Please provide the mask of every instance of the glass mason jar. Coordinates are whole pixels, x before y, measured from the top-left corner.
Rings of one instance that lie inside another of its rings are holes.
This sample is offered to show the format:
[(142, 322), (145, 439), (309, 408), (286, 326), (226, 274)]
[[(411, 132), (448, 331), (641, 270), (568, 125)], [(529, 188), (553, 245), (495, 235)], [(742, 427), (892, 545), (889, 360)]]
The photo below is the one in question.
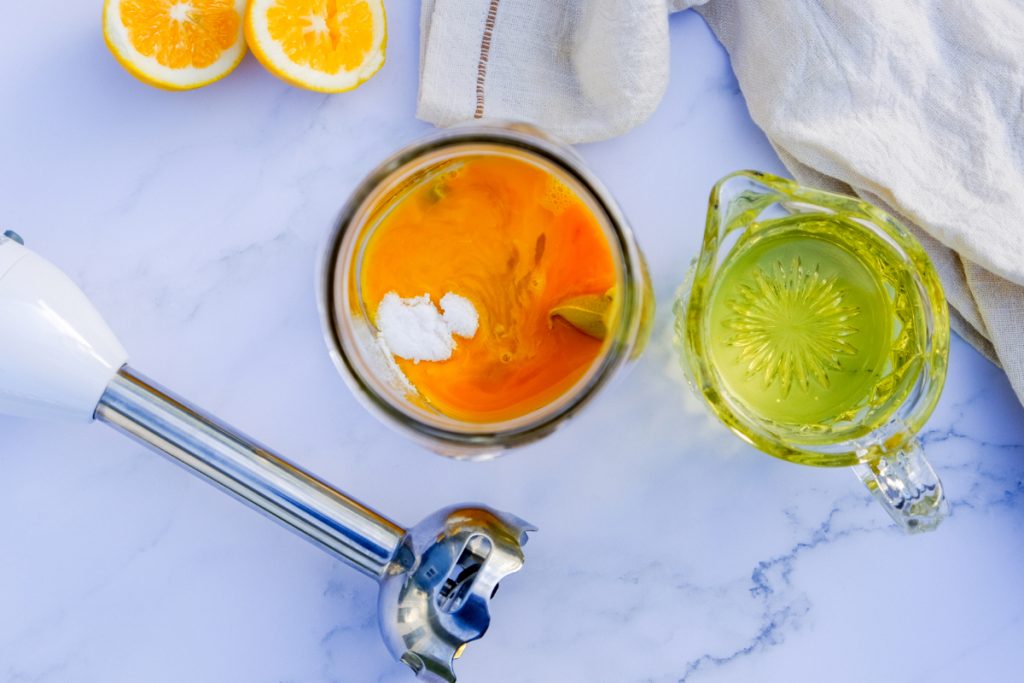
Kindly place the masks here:
[[(571, 148), (524, 124), (473, 124), (441, 131), (401, 149), (371, 172), (352, 193), (324, 247), (318, 281), (320, 311), (326, 341), (334, 363), (356, 396), (383, 421), (440, 454), (460, 458), (484, 458), (546, 436), (582, 408), (626, 363), (640, 354), (650, 330), (655, 302), (644, 260), (626, 220), (614, 200)], [(372, 305), (363, 298), (360, 275), (368, 242), (393, 208), (460, 160), (497, 154), (533, 164), (554, 177), (575, 193), (596, 218), (611, 250), (616, 274), (616, 302), (599, 355), (578, 381), (555, 399), (528, 414), (497, 422), (473, 422), (452, 418), (433, 407), (402, 374), (391, 356), (382, 349), (371, 313)]]
[[(743, 171), (724, 177), (712, 189), (702, 247), (675, 303), (675, 339), (690, 386), (724, 424), (743, 439), (768, 454), (802, 465), (851, 466), (894, 520), (908, 532), (934, 528), (945, 515), (941, 482), (924, 457), (916, 437), (937, 403), (945, 379), (949, 345), (948, 311), (938, 275), (919, 242), (889, 214), (858, 199), (803, 187), (791, 181), (759, 172)], [(824, 258), (813, 240), (856, 250), (859, 261)], [(746, 274), (717, 299), (732, 264)], [(785, 239), (802, 239), (785, 257), (767, 256)], [(841, 402), (831, 403), (839, 391), (836, 378), (847, 380)], [(869, 366), (857, 367), (859, 359), (876, 352)]]

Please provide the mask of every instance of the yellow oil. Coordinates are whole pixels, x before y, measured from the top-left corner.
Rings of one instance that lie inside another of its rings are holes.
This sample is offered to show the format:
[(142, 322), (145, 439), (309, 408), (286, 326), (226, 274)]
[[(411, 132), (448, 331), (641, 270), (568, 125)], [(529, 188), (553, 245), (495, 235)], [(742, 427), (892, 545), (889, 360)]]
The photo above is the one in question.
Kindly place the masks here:
[(715, 277), (708, 311), (709, 353), (724, 390), (739, 411), (765, 424), (787, 441), (814, 445), (845, 440), (870, 432), (890, 418), (904, 400), (920, 369), (924, 324), (921, 296), (894, 245), (844, 215), (798, 214), (749, 226), (728, 252)]

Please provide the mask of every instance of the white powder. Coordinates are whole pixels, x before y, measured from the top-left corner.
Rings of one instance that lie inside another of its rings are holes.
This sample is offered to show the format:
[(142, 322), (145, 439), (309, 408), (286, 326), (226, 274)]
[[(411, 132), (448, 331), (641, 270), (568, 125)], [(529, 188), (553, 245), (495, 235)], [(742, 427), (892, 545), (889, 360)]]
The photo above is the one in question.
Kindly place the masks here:
[(444, 319), (453, 333), (465, 338), (473, 338), (478, 328), (479, 316), (472, 302), (464, 297), (448, 291), (441, 299), (440, 304)]
[(475, 335), (479, 319), (476, 309), (469, 300), (449, 292), (441, 300), (443, 315), (431, 301), (429, 294), (410, 298), (401, 298), (394, 292), (389, 292), (384, 297), (377, 308), (376, 323), (387, 349), (396, 356), (418, 362), (422, 360), (440, 361), (449, 359), (457, 346), (452, 333), (469, 338)]

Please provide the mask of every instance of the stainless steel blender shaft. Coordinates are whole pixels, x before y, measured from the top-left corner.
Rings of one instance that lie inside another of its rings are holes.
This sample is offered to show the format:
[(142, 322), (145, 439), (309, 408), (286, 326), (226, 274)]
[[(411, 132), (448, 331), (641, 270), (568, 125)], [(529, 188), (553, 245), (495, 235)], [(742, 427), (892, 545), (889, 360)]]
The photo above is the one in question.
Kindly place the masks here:
[(221, 487), (238, 498), (305, 536), (367, 575), (380, 580), (394, 560), (407, 565), (412, 555), (400, 553), (406, 530), (360, 503), (350, 498), (256, 442), (192, 407), (182, 399), (155, 385), (127, 367), (123, 367), (109, 384), (96, 407), (95, 417), (160, 451)]
[(439, 510), (408, 530), (403, 528), (171, 394), (124, 366), (111, 378), (96, 407), (94, 417), (171, 457), (245, 502), (305, 536), (380, 583), (378, 610), (382, 635), (389, 650), (425, 681), (433, 683), (455, 683), (453, 663), (468, 642), (483, 636), (490, 622), (489, 605), (500, 580), (523, 567), (522, 547), (532, 526), (512, 515), (481, 506), (456, 506)]

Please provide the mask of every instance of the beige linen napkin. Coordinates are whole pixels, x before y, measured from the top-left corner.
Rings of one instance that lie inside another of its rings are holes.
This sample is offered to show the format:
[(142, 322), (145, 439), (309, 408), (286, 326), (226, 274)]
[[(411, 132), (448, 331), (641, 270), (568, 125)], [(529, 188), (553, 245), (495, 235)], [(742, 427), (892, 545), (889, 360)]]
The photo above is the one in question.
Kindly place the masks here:
[(1018, 396), (1024, 399), (1024, 6), (1015, 0), (946, 0), (891, 2), (884, 0), (712, 0), (699, 9), (726, 48), (753, 118), (765, 131), (785, 164), (799, 181), (860, 196), (889, 210), (914, 229), (937, 265), (953, 310), (953, 326), (983, 353), (1002, 364)]
[[(1024, 3), (1014, 0), (710, 0), (699, 9), (727, 50), (753, 119), (765, 132), (789, 170), (805, 184), (858, 195), (893, 212), (917, 233), (939, 269), (960, 335), (1004, 367), (1018, 396), (1024, 401)], [(578, 3), (535, 0), (423, 0), (420, 117), (441, 125), (488, 116), (532, 121), (573, 142), (609, 138), (644, 120), (663, 94), (668, 60), (666, 4), (649, 0), (590, 0)], [(669, 0), (669, 11), (703, 3)]]
[(668, 80), (668, 30), (665, 0), (422, 0), (420, 86), (417, 116), (442, 127), (482, 117), (534, 122), (569, 142), (603, 139), (621, 134), (646, 119), (661, 100)]

